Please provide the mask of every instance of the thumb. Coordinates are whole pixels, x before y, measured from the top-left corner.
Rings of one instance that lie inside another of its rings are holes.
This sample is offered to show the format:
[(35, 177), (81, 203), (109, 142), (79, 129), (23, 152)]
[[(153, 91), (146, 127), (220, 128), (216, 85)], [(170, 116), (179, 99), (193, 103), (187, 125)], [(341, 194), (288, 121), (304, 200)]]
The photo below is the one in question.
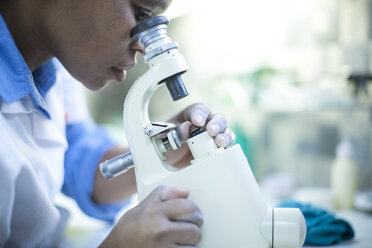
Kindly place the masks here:
[(160, 199), (163, 201), (165, 201), (178, 198), (184, 198), (184, 199), (188, 198), (189, 194), (190, 194), (188, 190), (185, 189), (175, 188), (166, 187), (166, 188), (162, 193), (160, 196)]
[(182, 189), (172, 187), (162, 186), (158, 186), (144, 199), (143, 203), (148, 204), (150, 204), (154, 202), (160, 202), (169, 200), (177, 198), (188, 198), (189, 194), (189, 191)]
[(179, 135), (182, 141), (183, 141), (187, 140), (190, 136), (190, 128), (191, 128), (193, 124), (189, 121), (185, 121), (187, 122), (184, 122), (180, 125), (177, 127), (177, 132)]

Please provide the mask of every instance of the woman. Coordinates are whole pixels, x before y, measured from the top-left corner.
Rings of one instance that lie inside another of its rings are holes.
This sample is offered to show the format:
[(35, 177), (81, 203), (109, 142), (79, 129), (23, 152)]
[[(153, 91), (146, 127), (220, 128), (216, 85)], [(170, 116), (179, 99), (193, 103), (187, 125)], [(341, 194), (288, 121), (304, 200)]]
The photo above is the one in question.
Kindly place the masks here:
[[(136, 191), (134, 171), (129, 171), (109, 182), (105, 181), (99, 172), (98, 166), (101, 161), (126, 152), (125, 148), (117, 147), (92, 120), (87, 113), (75, 81), (79, 81), (90, 90), (98, 90), (111, 80), (124, 82), (127, 70), (136, 65), (136, 52), (143, 52), (143, 45), (129, 36), (132, 28), (142, 20), (163, 12), (170, 4), (170, 0), (2, 0), (0, 4), (0, 182), (0, 247), (53, 247), (58, 246), (66, 219), (65, 211), (54, 205), (53, 198), (60, 190), (75, 199), (83, 211), (91, 216), (112, 222), (116, 214), (126, 203), (125, 199)], [(200, 210), (188, 197), (188, 191), (172, 188), (158, 187), (140, 204), (122, 216), (101, 246), (106, 247), (195, 247), (201, 237), (200, 227), (204, 221)], [(189, 107), (177, 116), (183, 135), (187, 136), (190, 125), (204, 126), (219, 146), (227, 146), (232, 143), (231, 135), (226, 131), (226, 121), (221, 114), (212, 115), (204, 104), (196, 104)], [(175, 154), (169, 154), (170, 163), (182, 166), (189, 164), (191, 154), (185, 145)], [(53, 58), (57, 58), (63, 66)]]

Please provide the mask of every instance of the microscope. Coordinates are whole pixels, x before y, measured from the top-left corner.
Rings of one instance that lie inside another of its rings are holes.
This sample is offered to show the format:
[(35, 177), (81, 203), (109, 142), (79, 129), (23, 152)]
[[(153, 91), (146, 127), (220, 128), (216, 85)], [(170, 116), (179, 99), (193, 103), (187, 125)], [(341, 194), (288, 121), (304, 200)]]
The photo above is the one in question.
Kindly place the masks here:
[(127, 95), (124, 106), (124, 127), (131, 152), (100, 164), (101, 171), (105, 178), (109, 179), (125, 171), (134, 166), (137, 183), (139, 201), (143, 200), (153, 189), (160, 185), (179, 187), (188, 189), (190, 193), (189, 198), (199, 206), (204, 215), (204, 223), (202, 227), (202, 239), (197, 247), (202, 248), (297, 248), (302, 247), (306, 234), (306, 226), (304, 218), (300, 210), (295, 208), (269, 208), (260, 190), (241, 147), (237, 144), (228, 148), (218, 147), (208, 133), (194, 126), (191, 131), (191, 137), (186, 141), (194, 158), (189, 166), (181, 169), (177, 169), (168, 164), (164, 156), (165, 152), (171, 149), (175, 150), (182, 146), (183, 142), (177, 132), (176, 125), (172, 123), (151, 121), (148, 114), (148, 108), (150, 100), (154, 92), (165, 84), (173, 100), (176, 101), (188, 95), (181, 75), (189, 69), (182, 54), (178, 50), (178, 45), (169, 38), (167, 34), (168, 19), (162, 15), (145, 20), (132, 29), (132, 37), (139, 40), (145, 47), (144, 61), (149, 65), (149, 70), (136, 81)]

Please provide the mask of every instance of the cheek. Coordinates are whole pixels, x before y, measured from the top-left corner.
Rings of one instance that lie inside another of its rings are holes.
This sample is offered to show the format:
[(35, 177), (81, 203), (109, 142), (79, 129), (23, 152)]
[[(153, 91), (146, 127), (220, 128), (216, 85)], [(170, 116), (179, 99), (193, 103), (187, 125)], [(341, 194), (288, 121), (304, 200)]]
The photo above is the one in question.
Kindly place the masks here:
[(93, 58), (93, 59), (87, 62), (84, 62), (87, 58), (82, 59), (82, 56), (70, 57), (66, 56), (64, 57), (58, 58), (66, 69), (73, 77), (79, 81), (86, 87), (92, 90), (96, 90), (102, 88), (105, 84), (110, 75), (109, 74), (109, 69), (105, 66), (100, 64), (99, 65), (100, 61)]
[(96, 63), (103, 64), (108, 63), (110, 67), (111, 64), (117, 61), (120, 57), (127, 56), (130, 51), (130, 45), (132, 41), (129, 36), (129, 33), (127, 34), (122, 30), (126, 28), (122, 26), (117, 26), (115, 27), (111, 26), (111, 29), (93, 38), (88, 46), (88, 47), (83, 48), (87, 50), (81, 55), (89, 59), (97, 59)]

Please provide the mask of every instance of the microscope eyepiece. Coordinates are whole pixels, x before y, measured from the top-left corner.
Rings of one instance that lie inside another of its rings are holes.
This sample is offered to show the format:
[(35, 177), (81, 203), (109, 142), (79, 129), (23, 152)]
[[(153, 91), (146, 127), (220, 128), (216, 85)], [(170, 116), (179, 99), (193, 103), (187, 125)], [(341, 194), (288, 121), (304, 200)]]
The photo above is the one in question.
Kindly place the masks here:
[(137, 40), (145, 46), (145, 54), (143, 58), (146, 63), (152, 58), (158, 55), (173, 49), (177, 49), (178, 45), (169, 38), (167, 32), (167, 24), (169, 23), (168, 19), (164, 16), (155, 16), (157, 17), (150, 18), (140, 23), (132, 29), (131, 33), (131, 37)]
[(163, 24), (167, 25), (169, 23), (168, 19), (164, 16), (155, 16), (157, 17), (149, 18), (141, 22), (134, 27), (131, 32), (131, 37), (133, 38), (137, 38), (136, 36), (140, 34), (142, 32), (146, 30), (160, 25)]

